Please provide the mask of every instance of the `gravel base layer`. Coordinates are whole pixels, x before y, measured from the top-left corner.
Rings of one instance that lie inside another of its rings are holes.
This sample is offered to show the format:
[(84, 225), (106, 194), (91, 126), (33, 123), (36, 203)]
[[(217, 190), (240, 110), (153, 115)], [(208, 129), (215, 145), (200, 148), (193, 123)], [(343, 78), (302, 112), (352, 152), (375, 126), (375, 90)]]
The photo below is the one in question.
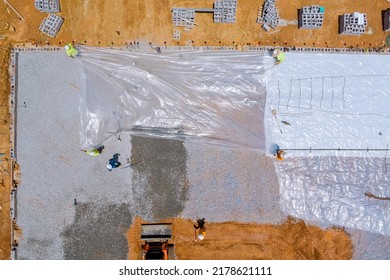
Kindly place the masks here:
[(215, 146), (209, 146), (199, 145), (193, 142), (186, 143), (187, 155), (187, 175), (191, 186), (188, 201), (182, 215), (187, 218), (202, 217), (206, 217), (208, 221), (216, 222), (231, 221), (262, 223), (279, 223), (286, 216), (282, 213), (279, 203), (279, 188), (277, 178), (273, 164), (273, 159), (252, 151), (232, 150)]
[[(138, 137), (132, 137), (124, 133), (108, 139), (102, 154), (97, 157), (92, 157), (80, 151), (79, 131), (80, 127), (79, 100), (78, 93), (83, 90), (82, 69), (76, 60), (69, 59), (63, 52), (23, 52), (18, 55), (17, 87), (18, 103), (26, 102), (27, 108), (21, 107), (17, 110), (17, 133), (16, 156), (21, 169), (21, 181), (17, 193), (17, 222), (22, 231), (17, 254), (19, 259), (126, 259), (128, 250), (126, 233), (134, 217), (139, 216), (148, 221), (157, 221), (167, 218), (179, 217), (188, 218), (205, 217), (208, 222), (232, 221), (254, 223), (279, 223), (286, 217), (279, 206), (279, 186), (272, 159), (251, 151), (234, 150), (192, 142)], [(354, 230), (351, 235), (355, 248), (354, 259), (375, 259), (388, 258), (390, 238)], [(107, 162), (115, 153), (119, 153), (120, 167), (108, 172), (106, 167)]]
[(378, 234), (363, 231), (359, 230), (355, 230), (349, 229), (351, 230), (347, 230), (351, 237), (354, 248), (353, 254), (352, 258), (356, 260), (390, 260), (390, 236), (386, 236)]
[(85, 259), (107, 259), (126, 259), (128, 251), (126, 234), (128, 228), (132, 221), (132, 217), (127, 204), (115, 205), (106, 205), (91, 203), (81, 203), (76, 205), (76, 212), (74, 222), (66, 228), (62, 233), (63, 236), (64, 258), (76, 260)]
[[(35, 259), (94, 258), (117, 259), (126, 257), (127, 248), (115, 250), (121, 244), (125, 244), (125, 232), (131, 224), (132, 217), (130, 212), (132, 201), (131, 168), (124, 168), (131, 152), (131, 142), (128, 136), (122, 136), (120, 142), (113, 136), (106, 144), (102, 154), (97, 157), (90, 156), (80, 150), (79, 135), (80, 121), (78, 92), (84, 87), (80, 77), (83, 72), (76, 60), (69, 59), (63, 52), (29, 52), (18, 54), (18, 63), (17, 91), (19, 104), (26, 102), (27, 108), (18, 108), (17, 117), (17, 143), (16, 156), (21, 169), (21, 183), (18, 187), (17, 196), (17, 221), (22, 230), (22, 236), (19, 242), (18, 251), (18, 259)], [(115, 153), (119, 153), (122, 166), (110, 172), (106, 167), (108, 161)], [(108, 244), (115, 244), (114, 249), (106, 250), (101, 244), (110, 240)]]

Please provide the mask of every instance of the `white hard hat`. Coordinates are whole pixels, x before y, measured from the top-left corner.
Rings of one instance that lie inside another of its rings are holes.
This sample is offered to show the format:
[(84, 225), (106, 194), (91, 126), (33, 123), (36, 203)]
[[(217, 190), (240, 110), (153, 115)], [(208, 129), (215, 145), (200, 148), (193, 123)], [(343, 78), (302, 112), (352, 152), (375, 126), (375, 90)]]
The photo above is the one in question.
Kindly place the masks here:
[(280, 51), (279, 49), (275, 49), (273, 52), (272, 56), (275, 57), (277, 57), (279, 55)]
[(106, 166), (108, 170), (112, 171), (110, 170), (112, 170), (112, 165), (111, 164), (107, 164), (107, 166)]
[(204, 239), (204, 235), (202, 234), (198, 234), (198, 238), (199, 240), (203, 240)]
[(67, 44), (64, 48), (67, 50), (71, 49), (70, 48)]

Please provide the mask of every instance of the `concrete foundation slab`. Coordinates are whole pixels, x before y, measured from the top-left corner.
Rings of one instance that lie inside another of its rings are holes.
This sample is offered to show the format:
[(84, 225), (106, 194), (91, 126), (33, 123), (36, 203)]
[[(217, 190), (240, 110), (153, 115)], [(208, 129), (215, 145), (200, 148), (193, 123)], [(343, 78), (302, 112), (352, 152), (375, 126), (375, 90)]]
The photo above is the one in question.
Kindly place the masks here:
[[(126, 259), (128, 250), (126, 233), (135, 215), (155, 223), (161, 219), (177, 217), (193, 219), (197, 216), (206, 217), (208, 222), (222, 222), (229, 221), (277, 224), (287, 215), (281, 211), (278, 180), (275, 171), (273, 159), (257, 153), (238, 149), (234, 150), (193, 142), (135, 137), (123, 133), (112, 137), (106, 142), (104, 152), (99, 157), (92, 157), (80, 151), (79, 131), (80, 127), (79, 102), (79, 92), (85, 88), (83, 80), (84, 72), (77, 59), (69, 59), (64, 52), (27, 52), (17, 52), (17, 80), (16, 84), (17, 102), (28, 106), (17, 107), (15, 156), (21, 168), (21, 182), (17, 190), (17, 202), (16, 220), (23, 233), (16, 251), (19, 259)], [(355, 230), (351, 234), (355, 249), (354, 259), (389, 259), (390, 238)], [(110, 172), (106, 168), (107, 163), (114, 153), (119, 153), (122, 165)]]

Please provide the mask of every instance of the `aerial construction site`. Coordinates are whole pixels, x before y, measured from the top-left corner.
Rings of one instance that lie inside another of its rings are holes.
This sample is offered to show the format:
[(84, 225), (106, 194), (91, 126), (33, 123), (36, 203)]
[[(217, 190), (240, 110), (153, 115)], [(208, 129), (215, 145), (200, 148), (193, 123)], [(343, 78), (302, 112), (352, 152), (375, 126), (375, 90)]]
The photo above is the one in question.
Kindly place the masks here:
[(167, 259), (186, 260), (390, 260), (390, 122), (388, 89), (390, 84), (390, 1), (382, 0), (290, 0), (160, 0), (115, 1), (99, 0), (0, 0), (0, 117), (0, 260)]

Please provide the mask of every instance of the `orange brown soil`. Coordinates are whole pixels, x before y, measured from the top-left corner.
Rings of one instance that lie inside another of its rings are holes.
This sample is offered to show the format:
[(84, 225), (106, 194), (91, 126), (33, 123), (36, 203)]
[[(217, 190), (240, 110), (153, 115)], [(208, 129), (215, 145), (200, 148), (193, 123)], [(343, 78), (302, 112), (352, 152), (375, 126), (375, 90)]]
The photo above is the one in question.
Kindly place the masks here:
[[(269, 260), (335, 260), (352, 259), (352, 244), (348, 235), (342, 229), (329, 229), (323, 230), (314, 226), (307, 225), (303, 222), (290, 218), (280, 225), (241, 224), (236, 222), (214, 223), (206, 223), (207, 234), (205, 239), (199, 242), (195, 241), (195, 231), (192, 220), (174, 219), (163, 222), (172, 222), (172, 241), (177, 259), (182, 260), (260, 260), (264, 259)], [(139, 259), (141, 243), (140, 238), (140, 225), (143, 221), (137, 217), (128, 232), (129, 250), (129, 259)]]
[(8, 259), (10, 255), (11, 242), (11, 238), (10, 234), (11, 230), (10, 211), (10, 204), (11, 178), (9, 173), (10, 171), (10, 140), (9, 129), (10, 123), (8, 103), (9, 89), (8, 65), (9, 57), (9, 50), (10, 46), (6, 45), (0, 45), (0, 59), (2, 67), (0, 69), (0, 148), (0, 153), (5, 153), (6, 155), (0, 157), (0, 259)]
[[(61, 12), (57, 14), (65, 19), (64, 25), (55, 39), (42, 34), (38, 30), (40, 24), (47, 15), (36, 10), (34, 6), (34, 0), (7, 0), (21, 14), (25, 21), (19, 20), (15, 13), (2, 1), (0, 1), (0, 105), (0, 131), (1, 151), (6, 151), (9, 160), (9, 126), (8, 101), (9, 91), (8, 66), (10, 46), (21, 46), (33, 44), (63, 46), (66, 42), (74, 41), (84, 44), (106, 47), (111, 46), (119, 46), (132, 41), (150, 41), (157, 45), (183, 45), (192, 40), (194, 45), (255, 45), (335, 47), (383, 47), (387, 33), (382, 32), (381, 11), (390, 7), (389, 3), (384, 0), (363, 1), (359, 0), (341, 0), (337, 1), (317, 0), (276, 0), (282, 25), (266, 33), (256, 21), (259, 6), (263, 4), (263, 0), (238, 0), (236, 24), (214, 24), (211, 14), (195, 14), (196, 27), (186, 32), (183, 27), (172, 27), (171, 7), (211, 8), (213, 0), (159, 0), (119, 0), (115, 1), (101, 0), (61, 0)], [(0, 166), (0, 204), (2, 208), (0, 212), (0, 259), (8, 259), (10, 250), (10, 232), (9, 193), (11, 189), (10, 174), (10, 161), (1, 161)], [(366, 13), (368, 21), (367, 34), (356, 36), (338, 35), (338, 15), (355, 11)], [(297, 9), (314, 3), (325, 7), (325, 15), (324, 26), (318, 30), (298, 30), (296, 22), (297, 18)], [(174, 28), (181, 31), (181, 40), (175, 42), (172, 38)], [(328, 235), (339, 234), (338, 232), (328, 231)], [(263, 226), (262, 230), (273, 227)], [(225, 252), (219, 256), (225, 256)]]
[[(202, 13), (196, 13), (195, 18), (196, 26), (192, 29), (185, 32), (183, 27), (172, 27), (171, 8), (177, 7), (212, 8), (213, 0), (201, 0), (197, 1), (187, 0), (136, 0), (132, 1), (124, 0), (113, 1), (101, 0), (61, 0), (61, 12), (57, 14), (65, 19), (64, 25), (55, 39), (42, 34), (38, 30), (40, 23), (48, 15), (37, 11), (34, 7), (34, 1), (8, 0), (16, 8), (26, 21), (18, 20), (14, 12), (3, 3), (0, 4), (0, 35), (5, 35), (10, 42), (17, 43), (35, 42), (44, 45), (48, 43), (58, 45), (74, 40), (80, 43), (99, 46), (123, 45), (128, 42), (136, 40), (149, 41), (159, 45), (176, 45), (177, 41), (172, 40), (173, 29), (177, 29), (181, 31), (180, 45), (184, 45), (188, 40), (193, 40), (195, 45), (234, 45), (238, 44), (294, 46), (345, 47), (355, 46), (364, 47), (383, 47), (385, 38), (388, 33), (382, 31), (381, 11), (390, 7), (389, 3), (385, 0), (362, 1), (358, 0), (341, 0), (337, 1), (317, 0), (276, 0), (281, 20), (281, 25), (267, 33), (261, 29), (261, 25), (256, 23), (258, 8), (265, 1), (239, 0), (235, 24), (214, 24), (212, 14)], [(338, 35), (338, 15), (355, 11), (366, 13), (368, 22), (367, 34), (356, 36)], [(314, 3), (325, 7), (325, 18), (323, 28), (316, 30), (298, 30), (297, 23), (297, 9), (305, 5), (310, 5)], [(4, 28), (7, 21), (10, 26)]]

